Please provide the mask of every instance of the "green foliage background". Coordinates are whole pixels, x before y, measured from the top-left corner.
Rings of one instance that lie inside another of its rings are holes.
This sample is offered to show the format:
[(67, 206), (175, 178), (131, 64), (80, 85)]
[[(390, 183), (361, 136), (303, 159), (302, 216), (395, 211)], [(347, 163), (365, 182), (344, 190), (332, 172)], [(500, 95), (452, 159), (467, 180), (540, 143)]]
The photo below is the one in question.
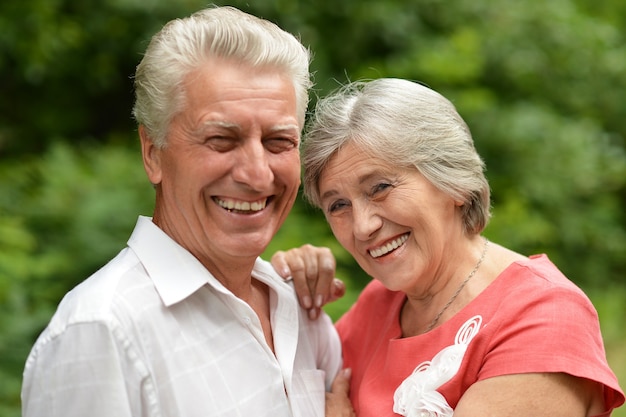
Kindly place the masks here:
[[(525, 0), (475, 1), (453, 0), (317, 0), (247, 0), (228, 3), (273, 21), (299, 36), (314, 51), (315, 93), (321, 96), (348, 80), (389, 76), (420, 80), (453, 100), (473, 131), (478, 149), (486, 160), (493, 193), (494, 217), (485, 235), (525, 254), (544, 252), (590, 295), (600, 313), (609, 360), (623, 382), (626, 377), (625, 334), (621, 324), (626, 314), (626, 74), (626, 3), (619, 0)], [(0, 3), (0, 417), (19, 416), (21, 375), (27, 352), (65, 292), (93, 272), (124, 246), (138, 214), (151, 214), (153, 193), (141, 166), (136, 129), (130, 115), (133, 71), (151, 35), (169, 19), (185, 15), (207, 5), (203, 0), (124, 0), (6, 0)], [(321, 214), (299, 201), (267, 253), (309, 242), (332, 247), (338, 258), (338, 275), (348, 282), (348, 296), (327, 308), (335, 319), (349, 306), (368, 279), (334, 240)]]

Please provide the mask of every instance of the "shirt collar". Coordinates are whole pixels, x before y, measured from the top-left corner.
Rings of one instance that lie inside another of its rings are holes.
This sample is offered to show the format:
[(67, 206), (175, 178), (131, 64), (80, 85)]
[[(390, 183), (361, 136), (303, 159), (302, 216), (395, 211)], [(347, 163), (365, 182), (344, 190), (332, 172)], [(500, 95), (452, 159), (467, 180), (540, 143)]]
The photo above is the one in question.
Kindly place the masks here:
[(191, 253), (177, 243), (164, 232), (148, 217), (140, 216), (133, 232), (128, 242), (128, 246), (134, 251), (146, 270), (162, 300), (167, 307), (188, 297), (205, 284), (212, 278), (217, 281)]
[[(128, 245), (135, 253), (147, 272), (164, 304), (169, 306), (179, 302), (188, 297), (204, 285), (208, 284), (221, 293), (232, 294), (228, 289), (221, 284), (191, 253), (181, 246), (156, 225), (152, 221), (151, 217), (139, 216), (135, 229), (128, 241)], [(282, 280), (268, 263), (258, 258), (255, 263), (252, 275), (272, 288), (280, 294), (284, 295), (290, 291), (289, 285)]]

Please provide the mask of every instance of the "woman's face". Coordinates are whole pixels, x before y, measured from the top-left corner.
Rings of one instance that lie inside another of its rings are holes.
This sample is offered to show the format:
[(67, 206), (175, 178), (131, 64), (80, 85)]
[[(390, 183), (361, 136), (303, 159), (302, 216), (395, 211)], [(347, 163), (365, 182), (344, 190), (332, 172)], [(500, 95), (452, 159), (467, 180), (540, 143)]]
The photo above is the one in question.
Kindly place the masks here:
[(340, 243), (348, 250), (367, 273), (384, 284), (388, 289), (420, 294), (430, 290), (440, 276), (446, 276), (457, 246), (463, 239), (464, 233), (458, 204), (449, 196), (436, 188), (415, 169), (393, 166), (379, 158), (364, 154), (353, 144), (348, 144), (332, 157), (320, 178), (319, 185), (322, 208), (334, 234)]

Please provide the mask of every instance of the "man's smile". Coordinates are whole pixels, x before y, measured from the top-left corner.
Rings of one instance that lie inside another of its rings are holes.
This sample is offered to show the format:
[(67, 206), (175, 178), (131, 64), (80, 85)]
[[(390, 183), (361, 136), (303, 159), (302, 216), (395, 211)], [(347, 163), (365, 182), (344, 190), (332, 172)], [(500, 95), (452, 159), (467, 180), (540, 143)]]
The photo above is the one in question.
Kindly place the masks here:
[(257, 212), (263, 210), (267, 204), (268, 198), (264, 198), (256, 201), (244, 201), (227, 198), (213, 197), (213, 200), (220, 206), (225, 209), (229, 211), (236, 211), (241, 213), (250, 212)]

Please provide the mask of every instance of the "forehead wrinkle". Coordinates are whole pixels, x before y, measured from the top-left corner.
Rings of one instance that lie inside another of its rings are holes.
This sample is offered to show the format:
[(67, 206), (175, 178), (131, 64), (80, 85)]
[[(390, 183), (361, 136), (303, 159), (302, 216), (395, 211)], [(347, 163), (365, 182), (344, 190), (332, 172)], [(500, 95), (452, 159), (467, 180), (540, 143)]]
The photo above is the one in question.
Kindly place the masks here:
[(375, 170), (359, 176), (358, 179), (358, 184), (361, 185), (367, 182), (373, 178), (374, 177), (378, 177), (382, 175), (383, 173), (379, 170), (377, 169)]
[[(376, 177), (385, 176), (385, 172), (379, 169), (374, 169), (374, 170), (361, 175), (357, 177), (357, 181), (358, 185), (362, 185), (367, 182)], [(332, 189), (325, 192), (320, 196), (320, 200), (324, 200), (324, 199), (332, 197), (340, 193), (336, 189)]]

